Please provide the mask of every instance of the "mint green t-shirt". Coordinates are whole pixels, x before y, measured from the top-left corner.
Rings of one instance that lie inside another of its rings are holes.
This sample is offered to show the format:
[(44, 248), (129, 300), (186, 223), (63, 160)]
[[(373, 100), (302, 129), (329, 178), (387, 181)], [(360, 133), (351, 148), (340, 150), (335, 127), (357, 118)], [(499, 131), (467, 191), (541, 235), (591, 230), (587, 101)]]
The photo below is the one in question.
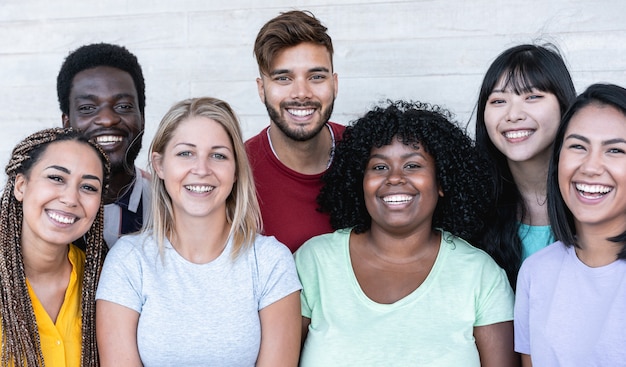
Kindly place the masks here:
[(556, 241), (550, 225), (542, 226), (534, 226), (522, 223), (519, 223), (518, 234), (522, 243), (522, 262), (524, 260), (536, 252), (546, 247)]
[(349, 254), (349, 228), (315, 237), (305, 243), (295, 254), (298, 273), (303, 286), (301, 296), (303, 316), (310, 318), (311, 322), (301, 356), (301, 367), (322, 366), (388, 366), (479, 367), (480, 361), (473, 334), (473, 327), (513, 320), (513, 294), (504, 271), (484, 252), (471, 246), (463, 240), (443, 231), (440, 249), (432, 269), (422, 285), (404, 298), (392, 304), (379, 304), (368, 298), (361, 289), (354, 274)]

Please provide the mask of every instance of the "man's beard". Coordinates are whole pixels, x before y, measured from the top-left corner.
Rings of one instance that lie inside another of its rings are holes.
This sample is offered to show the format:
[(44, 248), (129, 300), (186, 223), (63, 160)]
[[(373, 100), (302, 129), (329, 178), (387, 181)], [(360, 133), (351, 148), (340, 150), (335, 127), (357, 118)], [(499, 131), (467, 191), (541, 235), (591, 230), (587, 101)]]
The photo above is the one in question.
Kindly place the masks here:
[(334, 101), (324, 110), (322, 110), (320, 122), (313, 130), (308, 132), (297, 129), (291, 129), (285, 119), (281, 115), (280, 111), (284, 111), (287, 113), (286, 109), (290, 107), (312, 107), (317, 109), (321, 109), (321, 104), (317, 103), (295, 104), (291, 103), (289, 104), (283, 103), (279, 104), (280, 112), (275, 109), (266, 101), (265, 104), (270, 119), (274, 122), (281, 132), (290, 139), (302, 142), (310, 140), (318, 135), (330, 118), (332, 114), (334, 105)]

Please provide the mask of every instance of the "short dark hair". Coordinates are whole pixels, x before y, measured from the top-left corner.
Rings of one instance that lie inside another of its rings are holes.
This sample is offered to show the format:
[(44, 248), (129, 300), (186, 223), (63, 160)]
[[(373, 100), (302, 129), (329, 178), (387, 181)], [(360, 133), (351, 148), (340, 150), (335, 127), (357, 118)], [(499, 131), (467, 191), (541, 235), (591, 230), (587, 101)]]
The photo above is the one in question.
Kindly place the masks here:
[(141, 67), (135, 55), (122, 46), (105, 43), (97, 43), (82, 46), (70, 53), (64, 61), (57, 77), (57, 94), (60, 108), (63, 114), (69, 115), (69, 100), (73, 79), (79, 72), (99, 66), (107, 66), (119, 69), (130, 74), (135, 86), (137, 94), (140, 113), (144, 118), (145, 102), (145, 85), (144, 78)]
[(308, 42), (324, 46), (330, 54), (332, 66), (333, 47), (331, 38), (327, 33), (327, 29), (311, 12), (307, 11), (293, 10), (295, 11), (284, 12), (269, 21), (262, 27), (257, 36), (254, 46), (254, 53), (256, 57), (260, 72), (264, 74), (269, 73), (273, 61), (277, 53), (286, 48), (293, 47), (305, 42)]
[[(548, 207), (548, 212), (552, 228), (556, 238), (568, 246), (578, 246), (576, 242), (576, 232), (573, 215), (563, 200), (558, 181), (558, 166), (565, 133), (572, 118), (584, 108), (590, 105), (610, 106), (616, 109), (626, 116), (626, 89), (612, 84), (593, 84), (577, 97), (573, 104), (566, 112), (558, 129), (550, 162), (547, 187)], [(617, 258), (626, 260), (626, 231), (607, 240), (624, 244)]]
[(324, 185), (317, 200), (322, 211), (330, 213), (332, 227), (336, 229), (352, 227), (357, 234), (366, 231), (371, 227), (371, 218), (365, 206), (363, 187), (364, 174), (372, 149), (391, 144), (393, 139), (398, 139), (405, 144), (419, 143), (433, 158), (435, 162), (437, 181), (445, 195), (438, 200), (433, 217), (433, 226), (447, 231), (470, 242), (482, 228), (484, 215), (491, 205), (488, 194), (492, 184), (486, 161), (480, 157), (474, 146), (473, 141), (452, 119), (451, 113), (440, 107), (418, 102), (400, 101), (387, 101), (387, 105), (377, 106), (347, 127), (342, 139), (338, 144), (332, 165), (323, 177)]

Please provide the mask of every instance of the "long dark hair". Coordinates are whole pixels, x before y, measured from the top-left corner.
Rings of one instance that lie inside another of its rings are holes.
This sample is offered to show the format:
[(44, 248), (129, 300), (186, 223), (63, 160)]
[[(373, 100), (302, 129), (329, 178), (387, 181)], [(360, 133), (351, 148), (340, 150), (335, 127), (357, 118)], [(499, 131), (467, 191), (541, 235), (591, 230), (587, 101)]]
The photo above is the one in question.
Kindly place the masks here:
[(522, 259), (522, 242), (518, 235), (520, 214), (524, 217), (526, 209), (520, 192), (513, 178), (505, 155), (498, 150), (489, 138), (485, 124), (484, 115), (488, 97), (501, 80), (517, 94), (528, 92), (534, 88), (541, 91), (554, 94), (557, 98), (562, 116), (576, 96), (572, 80), (564, 61), (556, 48), (552, 45), (540, 45), (524, 44), (507, 49), (496, 58), (487, 71), (482, 83), (477, 104), (476, 127), (476, 146), (490, 161), (495, 183), (493, 190), (496, 200), (483, 236), (475, 245), (487, 251), (506, 272), (511, 285), (515, 287), (517, 275)]
[[(556, 238), (568, 246), (577, 246), (575, 225), (573, 215), (565, 203), (559, 188), (558, 179), (558, 168), (565, 132), (573, 116), (587, 106), (594, 104), (613, 107), (626, 116), (626, 89), (612, 84), (593, 84), (584, 92), (578, 96), (573, 104), (567, 111), (563, 117), (562, 122), (557, 132), (549, 167), (547, 188), (548, 202), (548, 212), (552, 228)], [(617, 258), (626, 260), (626, 231), (614, 237), (607, 238), (611, 241), (624, 244)]]

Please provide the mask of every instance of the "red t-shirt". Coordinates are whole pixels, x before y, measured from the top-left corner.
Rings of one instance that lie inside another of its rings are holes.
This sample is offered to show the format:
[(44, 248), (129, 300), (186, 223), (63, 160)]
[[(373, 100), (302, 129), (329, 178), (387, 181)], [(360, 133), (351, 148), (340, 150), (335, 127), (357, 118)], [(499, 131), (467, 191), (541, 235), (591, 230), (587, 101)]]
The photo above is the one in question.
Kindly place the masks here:
[[(321, 178), (323, 173), (312, 175), (301, 174), (287, 167), (278, 160), (272, 151), (267, 136), (267, 127), (257, 135), (245, 142), (246, 149), (253, 173), (263, 221), (263, 234), (275, 236), (278, 240), (286, 245), (294, 252), (306, 241), (316, 235), (333, 232), (328, 214), (318, 212), (316, 199), (322, 186)], [(341, 139), (345, 126), (336, 123), (328, 122), (333, 132), (336, 143)]]

